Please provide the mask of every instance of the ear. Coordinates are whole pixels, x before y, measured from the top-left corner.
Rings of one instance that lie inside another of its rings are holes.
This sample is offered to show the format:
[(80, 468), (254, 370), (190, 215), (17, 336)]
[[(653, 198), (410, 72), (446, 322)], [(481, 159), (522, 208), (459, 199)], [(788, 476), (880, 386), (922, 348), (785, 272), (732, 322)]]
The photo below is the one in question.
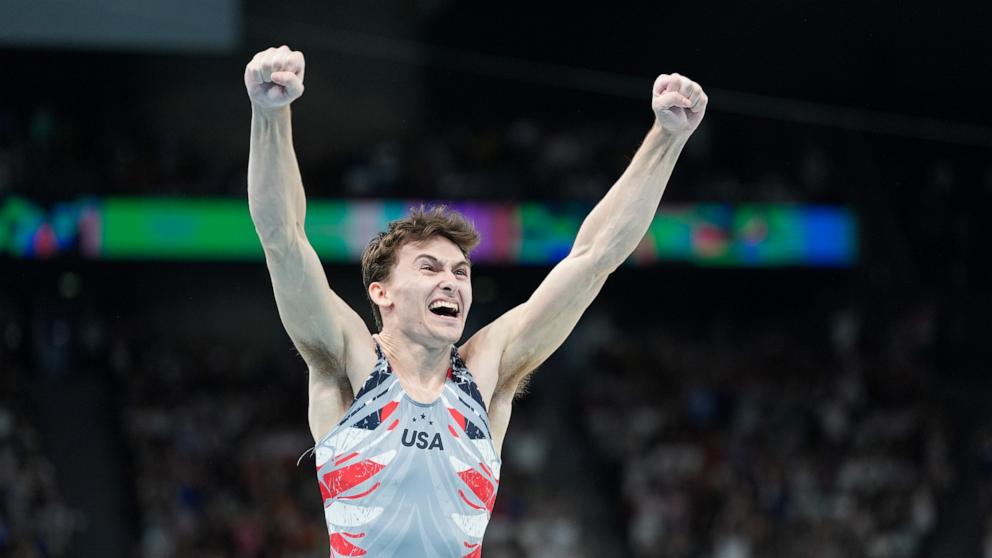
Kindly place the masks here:
[(368, 293), (370, 300), (380, 308), (380, 314), (385, 307), (391, 306), (391, 301), (385, 285), (380, 282), (372, 282), (368, 288)]

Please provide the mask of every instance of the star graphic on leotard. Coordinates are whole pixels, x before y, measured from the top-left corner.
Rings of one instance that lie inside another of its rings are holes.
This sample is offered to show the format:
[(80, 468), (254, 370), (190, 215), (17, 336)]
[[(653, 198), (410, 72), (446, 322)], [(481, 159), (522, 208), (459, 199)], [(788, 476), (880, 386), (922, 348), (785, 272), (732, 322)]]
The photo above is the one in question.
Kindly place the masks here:
[(421, 414), (420, 417), (421, 415), (421, 419), (426, 419), (426, 418), (425, 414)]

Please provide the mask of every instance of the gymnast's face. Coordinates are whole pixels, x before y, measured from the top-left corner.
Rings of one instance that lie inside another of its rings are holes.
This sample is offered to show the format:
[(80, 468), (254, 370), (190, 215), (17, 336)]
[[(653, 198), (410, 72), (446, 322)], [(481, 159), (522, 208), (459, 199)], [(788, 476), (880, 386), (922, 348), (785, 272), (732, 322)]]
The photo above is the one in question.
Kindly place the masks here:
[[(426, 346), (439, 347), (455, 343), (460, 339), (472, 300), (471, 265), (455, 243), (442, 236), (434, 236), (424, 241), (406, 244), (399, 249), (397, 262), (388, 279), (378, 287), (370, 284), (370, 293), (375, 301), (378, 295), (382, 303), (378, 302), (383, 319), (384, 328), (401, 330), (410, 338)], [(382, 290), (376, 295), (377, 288)]]

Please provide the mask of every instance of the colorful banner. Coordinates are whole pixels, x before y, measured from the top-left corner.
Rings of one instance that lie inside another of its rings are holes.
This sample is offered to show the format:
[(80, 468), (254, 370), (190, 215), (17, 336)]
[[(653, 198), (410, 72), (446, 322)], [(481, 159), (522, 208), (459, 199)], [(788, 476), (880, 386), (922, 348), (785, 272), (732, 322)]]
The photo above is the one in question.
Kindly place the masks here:
[[(246, 199), (218, 198), (87, 198), (46, 208), (19, 196), (0, 200), (0, 253), (20, 258), (48, 258), (62, 255), (111, 260), (256, 260), (264, 257), (251, 220)], [(856, 264), (858, 253), (858, 219), (844, 207), (770, 204), (664, 204), (629, 262), (633, 265), (652, 265), (667, 262), (729, 267), (816, 266), (843, 267)], [(549, 265), (567, 256), (576, 234), (591, 206), (577, 203), (536, 203), (510, 204), (468, 202), (450, 204), (475, 224), (483, 240), (472, 256), (477, 263)], [(324, 262), (357, 262), (371, 236), (385, 229), (389, 221), (404, 216), (410, 207), (434, 202), (385, 200), (308, 200), (305, 230), (309, 240)]]

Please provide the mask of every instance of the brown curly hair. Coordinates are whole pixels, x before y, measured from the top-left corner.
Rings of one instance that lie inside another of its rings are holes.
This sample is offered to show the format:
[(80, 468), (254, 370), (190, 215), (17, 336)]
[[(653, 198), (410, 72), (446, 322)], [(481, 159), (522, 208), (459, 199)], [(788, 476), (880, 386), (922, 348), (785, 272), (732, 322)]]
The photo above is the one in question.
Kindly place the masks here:
[(423, 206), (412, 209), (409, 216), (390, 222), (386, 231), (378, 233), (368, 244), (362, 255), (362, 272), (366, 295), (372, 307), (373, 315), (378, 329), (382, 330), (382, 319), (380, 310), (368, 295), (368, 288), (371, 283), (385, 281), (396, 263), (397, 255), (402, 246), (410, 243), (423, 241), (435, 236), (442, 236), (453, 242), (467, 258), (469, 254), (479, 243), (480, 237), (474, 226), (461, 213), (449, 209), (444, 205), (427, 207)]

